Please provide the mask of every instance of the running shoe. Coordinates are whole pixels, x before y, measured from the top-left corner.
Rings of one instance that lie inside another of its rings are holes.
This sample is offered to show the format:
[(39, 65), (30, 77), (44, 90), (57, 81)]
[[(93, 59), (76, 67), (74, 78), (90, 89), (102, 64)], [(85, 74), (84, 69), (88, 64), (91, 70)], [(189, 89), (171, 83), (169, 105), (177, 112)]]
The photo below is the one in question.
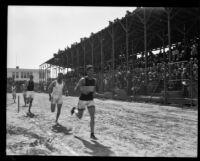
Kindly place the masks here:
[(71, 110), (71, 114), (72, 116), (76, 107), (73, 107)]
[(90, 137), (91, 139), (98, 140), (93, 133), (92, 133)]

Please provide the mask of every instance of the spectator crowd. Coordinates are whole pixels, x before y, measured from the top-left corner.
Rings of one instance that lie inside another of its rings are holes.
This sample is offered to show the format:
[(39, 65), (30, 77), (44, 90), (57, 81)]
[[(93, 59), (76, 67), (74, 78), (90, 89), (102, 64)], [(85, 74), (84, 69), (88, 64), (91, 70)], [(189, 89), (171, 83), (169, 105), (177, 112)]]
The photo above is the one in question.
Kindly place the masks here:
[[(147, 68), (145, 68), (145, 57), (144, 52), (139, 53), (140, 57), (136, 56), (134, 60), (130, 58), (129, 66), (127, 67), (125, 62), (124, 55), (120, 55), (116, 60), (115, 66), (115, 70), (113, 72), (111, 61), (105, 62), (104, 66), (103, 81), (101, 77), (99, 70), (95, 71), (95, 76), (104, 83), (102, 89), (104, 91), (113, 91), (113, 89), (122, 89), (126, 90), (127, 94), (131, 95), (142, 92), (145, 88), (145, 79), (149, 84), (146, 86), (149, 90), (152, 83), (157, 86), (162, 86), (165, 78), (165, 76), (168, 83), (167, 90), (183, 90), (187, 91), (185, 87), (188, 87), (192, 80), (193, 83), (198, 84), (198, 64), (199, 44), (199, 40), (200, 39), (196, 38), (186, 43), (178, 43), (173, 46), (171, 50), (171, 60), (170, 62), (169, 50), (167, 51), (160, 50), (159, 54), (154, 54), (150, 51), (148, 51), (147, 60)], [(74, 86), (78, 81), (85, 73), (75, 70), (64, 75), (64, 79), (69, 86)], [(149, 92), (153, 92), (153, 90)]]

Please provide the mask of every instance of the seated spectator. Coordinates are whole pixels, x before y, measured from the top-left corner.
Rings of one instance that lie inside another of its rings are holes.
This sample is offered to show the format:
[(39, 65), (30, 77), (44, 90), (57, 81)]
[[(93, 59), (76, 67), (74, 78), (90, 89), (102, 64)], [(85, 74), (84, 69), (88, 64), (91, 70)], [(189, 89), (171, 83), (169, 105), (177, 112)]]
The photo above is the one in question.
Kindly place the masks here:
[(197, 58), (198, 52), (197, 53), (197, 48), (198, 44), (197, 43), (193, 43), (193, 45), (191, 47), (191, 53), (190, 54), (192, 58)]

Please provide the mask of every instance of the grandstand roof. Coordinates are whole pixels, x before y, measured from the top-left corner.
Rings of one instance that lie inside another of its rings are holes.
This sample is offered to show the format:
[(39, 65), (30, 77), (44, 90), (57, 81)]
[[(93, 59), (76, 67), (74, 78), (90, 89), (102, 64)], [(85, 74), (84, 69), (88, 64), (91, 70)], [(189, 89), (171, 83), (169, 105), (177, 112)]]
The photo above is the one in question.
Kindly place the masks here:
[[(108, 53), (111, 53), (109, 48), (111, 48), (111, 39), (109, 36), (108, 30), (110, 30), (112, 24), (114, 25), (115, 41), (115, 56), (121, 48), (121, 44), (125, 44), (125, 33), (120, 23), (125, 25), (127, 17), (129, 30), (128, 29), (129, 37), (129, 48), (133, 48), (135, 54), (144, 51), (144, 22), (146, 22), (147, 30), (147, 50), (151, 50), (153, 49), (160, 48), (163, 44), (162, 40), (164, 36), (164, 45), (168, 44), (168, 17), (167, 13), (170, 12), (171, 20), (170, 18), (171, 28), (171, 44), (182, 41), (184, 37), (184, 30), (185, 32), (185, 38), (189, 39), (196, 36), (199, 37), (200, 31), (199, 33), (200, 25), (199, 23), (200, 19), (199, 12), (199, 8), (179, 8), (175, 7), (171, 8), (161, 7), (139, 7), (131, 13), (127, 11), (127, 14), (121, 20), (117, 19), (112, 23), (111, 23), (106, 27), (92, 36), (83, 40), (72, 47), (59, 52), (52, 58), (46, 61), (45, 63), (53, 65), (57, 65), (63, 67), (72, 67), (72, 65), (76, 59), (75, 57), (73, 58), (70, 51), (71, 51), (75, 48), (79, 48), (81, 50), (81, 43), (89, 41), (93, 36), (94, 46), (94, 50), (98, 49), (95, 53), (97, 58), (100, 51), (99, 48), (99, 44), (98, 36), (100, 36), (100, 32), (102, 31), (104, 39), (106, 40), (104, 43), (104, 56), (109, 59)], [(146, 13), (146, 21), (144, 21), (144, 13)], [(86, 54), (90, 54), (91, 52), (90, 48)], [(83, 57), (81, 56), (79, 61), (83, 61)], [(67, 61), (67, 55), (71, 55), (68, 58), (68, 64)], [(86, 47), (88, 48), (91, 46), (89, 45)], [(88, 59), (92, 59), (89, 56)], [(79, 53), (82, 54), (82, 51)], [(63, 59), (56, 59), (61, 58)]]

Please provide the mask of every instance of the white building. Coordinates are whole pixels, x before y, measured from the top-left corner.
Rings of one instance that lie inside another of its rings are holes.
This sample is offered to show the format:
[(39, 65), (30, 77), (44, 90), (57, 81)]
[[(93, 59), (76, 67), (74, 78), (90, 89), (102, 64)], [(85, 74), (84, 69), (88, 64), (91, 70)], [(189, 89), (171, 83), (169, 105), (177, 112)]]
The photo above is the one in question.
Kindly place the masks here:
[(12, 77), (10, 78), (14, 78), (15, 81), (29, 80), (30, 79), (29, 76), (32, 75), (33, 75), (34, 78), (33, 79), (35, 83), (39, 83), (39, 69), (25, 69), (17, 67), (15, 68), (7, 68), (7, 78)]

